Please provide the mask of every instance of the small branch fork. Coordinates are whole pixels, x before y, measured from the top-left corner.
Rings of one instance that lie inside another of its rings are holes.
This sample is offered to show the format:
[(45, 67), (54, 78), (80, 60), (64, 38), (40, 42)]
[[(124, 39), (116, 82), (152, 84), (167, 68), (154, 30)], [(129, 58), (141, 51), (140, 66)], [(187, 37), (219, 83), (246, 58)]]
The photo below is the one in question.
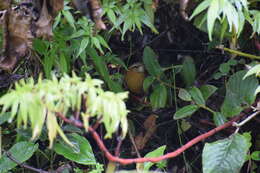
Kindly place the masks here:
[[(233, 118), (233, 119), (226, 123), (213, 129), (208, 132), (198, 136), (187, 143), (178, 149), (174, 151), (158, 157), (144, 158), (132, 158), (126, 159), (120, 158), (111, 154), (104, 144), (98, 133), (96, 132), (94, 128), (90, 127), (88, 128), (88, 132), (90, 132), (97, 143), (101, 151), (103, 151), (108, 160), (112, 162), (116, 162), (121, 164), (124, 165), (135, 163), (154, 162), (158, 162), (166, 159), (173, 158), (179, 155), (183, 152), (199, 142), (209, 137), (222, 130), (231, 126), (237, 121), (243, 117), (243, 114), (242, 114)], [(64, 122), (71, 124), (78, 127), (82, 128), (84, 127), (82, 123), (81, 122), (72, 120), (67, 118), (63, 115), (60, 113), (56, 113), (57, 116), (61, 118)]]
[(10, 152), (5, 152), (7, 157), (18, 165), (29, 170), (39, 173), (50, 173), (47, 171), (43, 171), (45, 170), (35, 168), (28, 165), (24, 163), (20, 163), (20, 161), (16, 160), (12, 155)]

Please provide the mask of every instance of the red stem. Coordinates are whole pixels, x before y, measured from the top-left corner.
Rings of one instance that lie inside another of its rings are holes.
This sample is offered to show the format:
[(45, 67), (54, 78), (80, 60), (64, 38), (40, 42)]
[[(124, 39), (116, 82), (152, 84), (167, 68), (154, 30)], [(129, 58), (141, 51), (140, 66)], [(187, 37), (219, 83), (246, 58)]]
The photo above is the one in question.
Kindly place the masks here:
[[(89, 133), (90, 132), (97, 143), (101, 151), (103, 151), (105, 155), (109, 161), (116, 162), (125, 165), (135, 163), (154, 162), (158, 162), (167, 159), (175, 157), (179, 155), (186, 150), (192, 146), (205, 139), (226, 128), (233, 125), (232, 124), (232, 123), (240, 119), (242, 117), (241, 115), (234, 118), (228, 122), (211, 130), (208, 132), (196, 137), (178, 149), (174, 151), (158, 157), (144, 158), (133, 158), (125, 159), (117, 157), (111, 154), (106, 147), (103, 142), (98, 133), (91, 127), (88, 128)], [(57, 117), (58, 116), (63, 120), (68, 123), (72, 124), (78, 127), (83, 127), (83, 124), (80, 122), (75, 122), (72, 120), (68, 119), (60, 113), (57, 113)]]

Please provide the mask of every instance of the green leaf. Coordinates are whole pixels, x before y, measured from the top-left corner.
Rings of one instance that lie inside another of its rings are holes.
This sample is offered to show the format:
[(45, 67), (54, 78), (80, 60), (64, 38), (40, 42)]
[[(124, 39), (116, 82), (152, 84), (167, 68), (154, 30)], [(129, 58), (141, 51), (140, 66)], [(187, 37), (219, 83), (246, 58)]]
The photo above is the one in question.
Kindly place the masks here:
[(109, 63), (110, 63), (122, 66), (126, 71), (128, 69), (123, 60), (118, 57), (116, 56), (118, 55), (112, 54), (108, 52), (105, 56), (106, 58), (106, 62)]
[(0, 125), (1, 125), (7, 121), (11, 118), (11, 113), (9, 112), (5, 112), (7, 113), (0, 114)]
[(115, 25), (116, 21), (116, 16), (113, 10), (109, 9), (107, 12), (108, 17), (113, 24)]
[(251, 158), (256, 161), (260, 161), (260, 151), (255, 151), (251, 154)]
[(217, 89), (218, 88), (212, 85), (204, 85), (200, 87), (200, 90), (203, 96), (204, 100), (207, 100)]
[(83, 38), (81, 42), (79, 50), (76, 57), (78, 57), (87, 47), (89, 43), (89, 38), (87, 37), (85, 38)]
[(161, 85), (157, 85), (152, 93), (150, 97), (151, 104), (153, 108), (164, 108), (166, 106), (167, 96), (167, 90), (165, 86), (160, 84)]
[(203, 11), (207, 8), (208, 8), (212, 0), (203, 0), (205, 1), (201, 1), (203, 2), (199, 4), (193, 12), (190, 18), (189, 17), (190, 20)]
[(248, 77), (249, 76), (253, 75), (254, 74), (258, 75), (260, 72), (260, 64), (258, 64), (256, 65), (249, 70), (243, 78), (244, 79)]
[(190, 96), (191, 94), (192, 99), (196, 104), (201, 105), (205, 105), (205, 101), (201, 92), (197, 87), (193, 87), (189, 90)]
[(185, 56), (184, 58), (182, 71), (181, 72), (182, 77), (185, 83), (186, 87), (188, 87), (192, 86), (195, 80), (196, 76), (196, 69), (195, 64), (193, 58), (189, 56)]
[(236, 33), (238, 32), (239, 26), (238, 27), (239, 22), (239, 18), (236, 8), (230, 3), (232, 2), (226, 1), (225, 1), (224, 5), (226, 6), (224, 7), (223, 8), (223, 12), (224, 14), (227, 18), (229, 25), (229, 30), (231, 33), (232, 29), (233, 28), (234, 28)]
[[(38, 144), (35, 144), (31, 142), (24, 142), (26, 141), (17, 143), (11, 147), (11, 149), (7, 152), (10, 153), (12, 157), (20, 163), (22, 163), (29, 159), (38, 148)], [(12, 169), (18, 165), (7, 157), (9, 156), (5, 156), (7, 155), (5, 154), (1, 157), (0, 162), (0, 172), (2, 173), (7, 172), (7, 171)]]
[(163, 72), (163, 70), (158, 62), (156, 57), (158, 56), (154, 53), (154, 51), (149, 47), (145, 47), (143, 54), (143, 60), (145, 67), (149, 74), (155, 77), (156, 77), (160, 76)]
[(71, 133), (73, 134), (67, 135), (67, 136), (70, 141), (74, 146), (72, 147), (65, 143), (65, 142), (61, 140), (60, 139), (58, 143), (55, 143), (54, 147), (54, 151), (59, 154), (70, 160), (80, 164), (87, 165), (95, 165), (96, 163), (95, 157), (93, 153), (92, 148), (87, 139), (75, 133)]
[(174, 115), (174, 118), (175, 120), (187, 117), (191, 115), (199, 109), (200, 108), (196, 105), (188, 105), (184, 107), (183, 107), (177, 111)]
[[(145, 158), (152, 157), (158, 157), (163, 155), (166, 148), (165, 144), (164, 146), (162, 146), (158, 148), (153, 151), (146, 154), (145, 157)], [(149, 162), (145, 162), (144, 165), (144, 171), (149, 171), (149, 169), (156, 163)], [(167, 162), (165, 161), (161, 161), (158, 163), (157, 164), (164, 162)]]
[(43, 62), (43, 66), (45, 74), (47, 78), (51, 78), (51, 72), (54, 65), (55, 59), (55, 57), (51, 55), (48, 55), (44, 56)]
[(253, 104), (254, 101), (256, 96), (255, 97), (255, 92), (258, 86), (258, 81), (255, 76), (250, 76), (243, 80), (244, 75), (245, 77), (246, 71), (239, 71), (230, 77), (229, 81), (227, 82), (226, 89), (226, 95), (223, 103), (221, 107), (221, 113), (226, 117), (231, 117), (240, 113), (243, 109), (248, 107)]
[(48, 42), (47, 42), (43, 40), (38, 39), (34, 39), (33, 42), (33, 46), (34, 50), (36, 50), (39, 54), (44, 55), (46, 52), (49, 46)]
[(230, 70), (230, 65), (227, 63), (222, 63), (219, 68), (219, 70), (221, 73), (228, 74)]
[(214, 25), (215, 22), (219, 14), (219, 0), (212, 0), (210, 4), (209, 8), (207, 12), (207, 23), (208, 33), (210, 41), (212, 40), (212, 33)]
[(74, 17), (73, 16), (70, 12), (69, 10), (63, 10), (62, 13), (70, 25), (72, 27), (73, 27), (74, 30), (76, 30)]
[(80, 37), (84, 35), (85, 33), (86, 32), (82, 29), (81, 29), (77, 31), (72, 34), (69, 38), (70, 39), (72, 39)]
[(68, 73), (69, 72), (68, 67), (70, 63), (68, 62), (67, 61), (67, 60), (64, 54), (62, 53), (59, 58), (60, 58), (59, 65), (62, 73)]
[(215, 112), (213, 116), (213, 119), (216, 126), (219, 126), (223, 124), (227, 121), (226, 117), (224, 116), (219, 112)]
[(255, 91), (255, 95), (257, 95), (260, 91), (260, 86), (258, 86)]
[(143, 88), (144, 92), (147, 92), (150, 86), (151, 86), (155, 79), (153, 76), (149, 76), (145, 78), (143, 84)]
[(103, 57), (99, 56), (98, 55), (95, 49), (88, 47), (86, 49), (87, 54), (90, 56), (93, 61), (97, 71), (105, 81), (107, 84), (110, 90), (115, 91), (113, 92), (118, 92), (123, 91), (122, 86), (118, 83), (114, 82), (110, 77), (109, 72), (105, 63), (105, 59), (104, 61)]
[(206, 143), (204, 147), (202, 156), (203, 168), (203, 173), (238, 173), (243, 165), (246, 159), (247, 153), (251, 144), (250, 143), (245, 135), (237, 134), (235, 134), (230, 137), (223, 140), (219, 140), (215, 142), (211, 143)]
[(183, 100), (186, 101), (192, 101), (191, 96), (188, 91), (182, 88), (179, 89), (178, 97)]
[(93, 45), (94, 43), (95, 48), (96, 47), (103, 55), (104, 53), (101, 46), (99, 39), (96, 37), (91, 37), (91, 41)]

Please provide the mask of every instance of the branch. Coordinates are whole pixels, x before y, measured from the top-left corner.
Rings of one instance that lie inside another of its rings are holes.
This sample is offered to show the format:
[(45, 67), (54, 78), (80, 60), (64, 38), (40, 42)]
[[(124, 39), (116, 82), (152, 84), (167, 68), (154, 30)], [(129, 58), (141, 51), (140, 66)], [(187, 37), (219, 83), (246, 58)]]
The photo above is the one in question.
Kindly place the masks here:
[[(97, 143), (101, 151), (103, 151), (105, 155), (109, 161), (116, 162), (125, 165), (135, 163), (154, 162), (158, 162), (166, 159), (173, 158), (179, 155), (183, 152), (199, 142), (207, 138), (224, 129), (228, 127), (232, 126), (233, 122), (237, 121), (237, 120), (241, 119), (242, 115), (239, 115), (234, 118), (228, 122), (211, 130), (208, 132), (196, 137), (178, 149), (172, 152), (171, 152), (159, 157), (141, 158), (130, 158), (128, 159), (120, 158), (111, 154), (106, 147), (103, 142), (98, 133), (91, 127), (88, 128), (89, 133), (90, 132)], [(67, 118), (63, 115), (60, 113), (56, 113), (56, 115), (66, 122), (82, 128), (83, 124), (80, 122), (76, 122), (72, 120)]]
[(19, 163), (21, 162), (15, 159), (17, 158), (14, 158), (10, 152), (5, 152), (7, 157), (18, 165), (24, 168), (31, 170), (35, 172), (42, 173), (50, 173), (47, 171), (45, 171), (41, 169), (38, 169), (23, 163)]

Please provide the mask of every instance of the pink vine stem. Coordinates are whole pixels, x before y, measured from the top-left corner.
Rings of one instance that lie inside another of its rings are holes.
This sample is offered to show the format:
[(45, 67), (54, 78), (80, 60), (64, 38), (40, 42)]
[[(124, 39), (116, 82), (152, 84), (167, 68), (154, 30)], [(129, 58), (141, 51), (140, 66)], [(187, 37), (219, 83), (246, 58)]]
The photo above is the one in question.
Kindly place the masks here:
[[(231, 126), (232, 126), (233, 122), (237, 121), (237, 120), (241, 119), (242, 115), (240, 115), (235, 117), (231, 120), (226, 123), (211, 130), (205, 133), (194, 138), (178, 149), (174, 151), (158, 157), (142, 158), (127, 158), (129, 159), (120, 158), (111, 154), (106, 147), (103, 142), (99, 135), (94, 128), (90, 127), (88, 128), (88, 132), (90, 132), (98, 145), (101, 151), (103, 151), (106, 157), (109, 161), (120, 163), (120, 164), (125, 165), (135, 163), (154, 162), (158, 162), (166, 159), (173, 158), (179, 155), (183, 152), (199, 142), (213, 135), (218, 132)], [(67, 118), (63, 115), (61, 113), (57, 113), (57, 116), (67, 123), (69, 123), (81, 128), (84, 127), (82, 123), (81, 122), (72, 120)]]

